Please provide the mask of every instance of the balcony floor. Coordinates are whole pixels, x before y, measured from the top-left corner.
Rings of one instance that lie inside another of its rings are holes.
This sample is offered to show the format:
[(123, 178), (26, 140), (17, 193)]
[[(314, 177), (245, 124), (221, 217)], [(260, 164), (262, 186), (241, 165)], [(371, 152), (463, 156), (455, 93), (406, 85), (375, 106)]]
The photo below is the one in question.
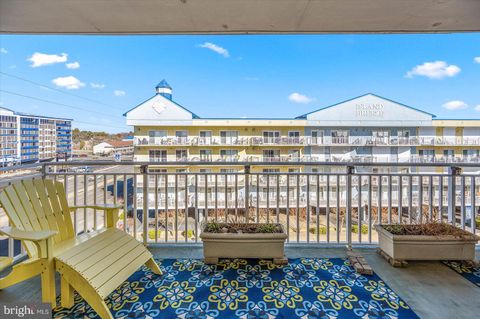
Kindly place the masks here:
[[(374, 248), (356, 248), (361, 252), (377, 274), (402, 298), (408, 303), (418, 316), (424, 319), (432, 318), (476, 318), (480, 312), (480, 289), (446, 266), (438, 262), (410, 262), (407, 268), (393, 268), (381, 257), (376, 253)], [(0, 300), (4, 302), (27, 301), (37, 301), (41, 300), (40, 278), (37, 277), (4, 290), (0, 292)], [(330, 258), (345, 257), (345, 249), (341, 247), (328, 248), (308, 247), (298, 245), (289, 245), (286, 250), (287, 257), (291, 258), (308, 257), (326, 257)], [(200, 245), (171, 245), (164, 247), (152, 247), (151, 250), (156, 258), (202, 258), (202, 249)], [(477, 251), (477, 260), (480, 256), (480, 251)]]

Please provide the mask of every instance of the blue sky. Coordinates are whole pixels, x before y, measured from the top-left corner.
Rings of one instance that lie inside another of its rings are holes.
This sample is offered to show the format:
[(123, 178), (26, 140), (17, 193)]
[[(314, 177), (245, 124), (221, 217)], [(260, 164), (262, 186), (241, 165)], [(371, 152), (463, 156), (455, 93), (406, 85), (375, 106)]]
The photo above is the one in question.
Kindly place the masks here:
[[(114, 132), (128, 130), (123, 113), (154, 94), (154, 86), (164, 77), (173, 88), (174, 100), (202, 117), (292, 117), (360, 95), (370, 92), (434, 113), (440, 118), (480, 118), (480, 33), (464, 34), (411, 35), (340, 35), (186, 36), (36, 36), (0, 35), (0, 42), (0, 105), (22, 112), (74, 118), (76, 128)], [(8, 76), (4, 73), (57, 89), (52, 90)]]

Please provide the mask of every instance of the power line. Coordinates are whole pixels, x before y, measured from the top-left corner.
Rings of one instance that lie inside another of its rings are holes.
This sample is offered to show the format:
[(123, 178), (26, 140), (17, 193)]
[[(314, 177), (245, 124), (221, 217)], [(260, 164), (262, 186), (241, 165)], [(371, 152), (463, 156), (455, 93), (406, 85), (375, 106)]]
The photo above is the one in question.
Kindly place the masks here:
[(19, 76), (7, 73), (0, 71), (0, 74), (26, 82), (37, 86), (51, 90), (62, 93), (63, 94), (86, 100), (91, 102), (99, 104), (118, 110), (118, 108), (114, 106), (107, 104), (103, 102), (92, 99), (78, 95), (58, 89), (47, 85), (30, 80)]
[[(104, 123), (98, 125), (103, 126), (114, 128), (125, 129), (125, 127), (111, 125), (105, 124), (102, 124)], [(75, 123), (87, 124), (88, 125), (95, 126), (99, 126), (88, 122), (81, 121), (75, 120), (74, 120)]]
[(0, 89), (0, 92), (3, 92), (9, 94), (18, 96), (35, 100), (39, 101), (56, 105), (63, 106), (87, 112), (100, 114), (106, 116), (110, 116), (108, 117), (115, 116), (121, 118), (121, 116), (115, 115), (110, 114), (97, 111), (90, 110), (80, 107), (62, 103), (57, 102), (43, 99), (15, 92), (8, 91), (6, 90)]

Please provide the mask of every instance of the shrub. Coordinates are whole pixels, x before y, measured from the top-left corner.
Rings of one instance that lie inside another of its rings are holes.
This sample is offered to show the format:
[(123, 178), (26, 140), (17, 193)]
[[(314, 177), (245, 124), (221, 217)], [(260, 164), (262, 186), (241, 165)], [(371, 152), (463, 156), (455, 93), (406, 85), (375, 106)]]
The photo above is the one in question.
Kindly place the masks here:
[[(323, 225), (320, 225), (318, 229), (319, 234), (324, 235), (327, 233), (327, 227)], [(312, 234), (316, 234), (316, 227), (310, 227), (309, 232)]]
[[(364, 234), (368, 234), (368, 226), (366, 225), (361, 225), (361, 233)], [(358, 225), (352, 225), (352, 232), (358, 234)]]
[(183, 230), (181, 233), (182, 236), (188, 238), (192, 238), (196, 235), (195, 234), (194, 230)]
[[(155, 240), (155, 231), (156, 230), (152, 229), (148, 231), (148, 238), (151, 240)], [(157, 237), (160, 238), (161, 238), (162, 231), (161, 230), (157, 230)]]

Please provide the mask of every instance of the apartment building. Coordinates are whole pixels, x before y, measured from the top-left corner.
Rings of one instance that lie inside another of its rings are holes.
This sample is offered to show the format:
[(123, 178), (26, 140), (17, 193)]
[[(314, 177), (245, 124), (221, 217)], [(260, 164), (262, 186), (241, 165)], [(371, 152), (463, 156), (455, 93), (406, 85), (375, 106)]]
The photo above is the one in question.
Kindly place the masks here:
[[(125, 113), (127, 124), (134, 127), (135, 162), (157, 162), (176, 161), (178, 165), (160, 168), (169, 171), (192, 171), (223, 172), (242, 171), (245, 162), (252, 162), (252, 172), (273, 171), (283, 172), (321, 170), (321, 167), (296, 165), (292, 163), (313, 162), (400, 162), (405, 164), (423, 162), (480, 162), (480, 119), (437, 119), (435, 115), (374, 94), (367, 94), (292, 118), (202, 118), (174, 101), (171, 86), (164, 80), (155, 87), (157, 94)], [(192, 162), (211, 163), (227, 162), (228, 166), (202, 165), (188, 165)], [(273, 162), (282, 164), (273, 166)]]
[(69, 158), (71, 155), (72, 136), (71, 119), (57, 118), (20, 113), (6, 108), (0, 108), (0, 165), (4, 166), (23, 163), (32, 163), (42, 161), (46, 161), (59, 158)]

